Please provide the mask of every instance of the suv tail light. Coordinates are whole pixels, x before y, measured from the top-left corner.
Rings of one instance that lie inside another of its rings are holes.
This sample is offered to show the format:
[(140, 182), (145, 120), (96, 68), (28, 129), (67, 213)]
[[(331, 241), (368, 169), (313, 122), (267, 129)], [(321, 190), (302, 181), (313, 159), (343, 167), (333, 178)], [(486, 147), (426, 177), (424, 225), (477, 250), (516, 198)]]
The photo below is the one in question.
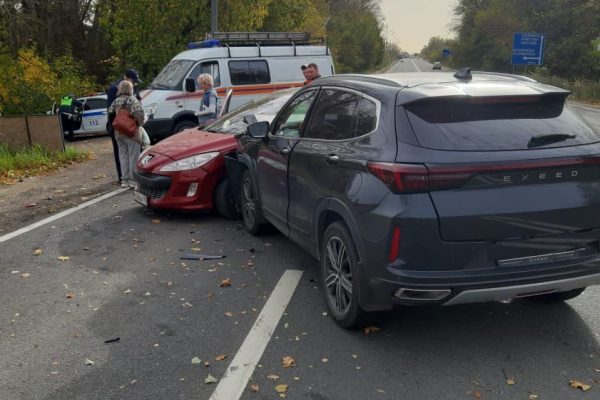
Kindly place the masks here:
[(490, 163), (481, 163), (449, 165), (432, 165), (377, 162), (368, 162), (368, 170), (388, 186), (393, 193), (415, 193), (456, 188), (461, 187), (473, 176), (477, 174), (505, 171), (522, 171), (580, 165), (600, 166), (600, 159), (598, 155), (591, 156), (556, 159), (528, 160), (521, 161)]
[(433, 190), (439, 190), (459, 187), (467, 181), (476, 171), (464, 171), (460, 170), (450, 171), (441, 170), (432, 172), (425, 165), (419, 164), (385, 163), (386, 162), (368, 162), (368, 170), (387, 185), (393, 193), (410, 193), (427, 192)]

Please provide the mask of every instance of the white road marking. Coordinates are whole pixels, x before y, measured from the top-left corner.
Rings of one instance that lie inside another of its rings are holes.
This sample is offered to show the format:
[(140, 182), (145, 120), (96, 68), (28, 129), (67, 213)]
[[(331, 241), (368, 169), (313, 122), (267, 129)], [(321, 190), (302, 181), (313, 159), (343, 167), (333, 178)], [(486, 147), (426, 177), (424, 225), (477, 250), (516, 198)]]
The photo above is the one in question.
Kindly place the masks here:
[(279, 281), (237, 353), (234, 357), (209, 400), (239, 400), (263, 353), (301, 278), (303, 271), (295, 270), (286, 270)]
[(588, 110), (599, 112), (600, 112), (600, 110), (599, 108), (595, 108), (581, 105), (573, 103), (570, 103), (570, 105), (575, 107), (582, 108)]
[(56, 220), (75, 212), (83, 209), (94, 204), (116, 195), (128, 190), (128, 188), (122, 188), (108, 193), (88, 201), (70, 209), (66, 210), (22, 228), (4, 235), (0, 237), (0, 243), (7, 241), (13, 238), (42, 226)]
[(414, 61), (414, 59), (410, 58), (412, 59), (410, 59), (413, 66), (417, 71), (418, 72), (422, 72), (420, 68), (418, 67)]

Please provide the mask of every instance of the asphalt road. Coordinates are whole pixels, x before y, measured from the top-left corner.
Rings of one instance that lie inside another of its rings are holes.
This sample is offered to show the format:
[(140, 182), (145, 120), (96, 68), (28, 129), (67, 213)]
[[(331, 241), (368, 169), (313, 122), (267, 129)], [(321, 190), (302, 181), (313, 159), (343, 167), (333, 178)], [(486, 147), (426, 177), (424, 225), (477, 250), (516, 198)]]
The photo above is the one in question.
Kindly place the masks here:
[[(266, 346), (263, 354), (255, 343), (243, 350), (257, 355), (259, 361), (240, 399), (301, 399), (319, 400), (358, 399), (600, 399), (600, 287), (589, 288), (579, 297), (563, 304), (551, 305), (528, 301), (444, 307), (401, 308), (375, 315), (372, 325), (380, 330), (369, 333), (339, 329), (330, 318), (317, 280), (317, 262), (281, 235), (274, 233), (255, 238), (245, 232), (239, 222), (224, 220), (212, 214), (176, 214), (146, 211), (134, 202), (128, 190), (7, 240), (0, 240), (0, 400), (128, 399), (210, 399), (220, 381), (248, 364), (229, 365), (243, 345), (248, 334), (255, 328)], [(280, 307), (282, 314), (271, 335), (259, 315), (280, 280), (289, 269), (303, 273), (297, 286), (289, 290), (291, 302)], [(180, 259), (188, 253), (226, 256), (219, 260), (196, 261)], [(597, 111), (579, 107), (580, 111), (598, 124)], [(575, 380), (591, 386), (586, 392), (568, 385)], [(285, 368), (283, 358), (292, 357), (295, 365)], [(284, 394), (276, 392), (277, 385), (286, 385)], [(218, 383), (205, 383), (210, 374)], [(228, 278), (230, 286), (219, 287)]]
[[(405, 308), (377, 315), (373, 323), (380, 332), (347, 331), (337, 327), (327, 314), (321, 291), (316, 285), (317, 262), (277, 233), (257, 238), (247, 234), (237, 222), (226, 221), (210, 214), (180, 215), (149, 213), (134, 203), (129, 190), (0, 244), (0, 316), (0, 399), (209, 399), (216, 385), (204, 383), (208, 375), (221, 379), (284, 271), (294, 269), (304, 273), (255, 370), (251, 383), (259, 386), (257, 394), (246, 388), (241, 399), (277, 399), (276, 385), (287, 384), (287, 399), (394, 399), (407, 398), (440, 399), (527, 399), (531, 393), (542, 399), (596, 398), (600, 393), (600, 321), (596, 305), (600, 300), (600, 289), (592, 288), (567, 304), (547, 305), (524, 301), (440, 308)], [(179, 258), (189, 252), (227, 256), (216, 261), (187, 261)], [(586, 394), (569, 386), (569, 380), (578, 380), (593, 386)], [(296, 366), (284, 369), (282, 358), (290, 355)], [(230, 279), (231, 287), (218, 287), (224, 279)], [(201, 364), (192, 364), (193, 357), (203, 360)], [(119, 342), (103, 343), (118, 336)]]

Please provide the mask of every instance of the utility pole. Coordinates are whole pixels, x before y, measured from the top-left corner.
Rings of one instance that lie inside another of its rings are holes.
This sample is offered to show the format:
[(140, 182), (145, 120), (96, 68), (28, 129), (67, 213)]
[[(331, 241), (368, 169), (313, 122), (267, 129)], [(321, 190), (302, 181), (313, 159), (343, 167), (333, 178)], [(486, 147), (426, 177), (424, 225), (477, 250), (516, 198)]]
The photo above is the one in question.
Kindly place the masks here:
[(211, 32), (213, 33), (218, 32), (218, 0), (211, 0)]

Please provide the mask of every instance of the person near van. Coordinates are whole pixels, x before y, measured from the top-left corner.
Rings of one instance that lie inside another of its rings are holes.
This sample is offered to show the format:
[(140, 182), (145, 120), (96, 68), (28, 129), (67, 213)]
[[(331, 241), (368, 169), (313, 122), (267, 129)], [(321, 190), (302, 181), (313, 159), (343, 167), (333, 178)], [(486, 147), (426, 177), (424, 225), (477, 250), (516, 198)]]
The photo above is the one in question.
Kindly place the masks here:
[[(121, 183), (121, 187), (133, 187), (133, 173), (135, 169), (136, 162), (140, 154), (140, 145), (139, 136), (137, 133), (131, 137), (115, 130), (114, 131), (119, 152), (119, 159), (121, 167), (122, 176)], [(144, 121), (144, 112), (140, 101), (134, 95), (133, 84), (128, 80), (123, 80), (118, 86), (117, 97), (109, 107), (108, 112), (111, 122), (115, 119), (117, 113), (124, 109), (128, 111), (130, 115), (136, 119), (138, 127), (143, 125)]]
[(82, 104), (76, 100), (74, 94), (69, 94), (62, 97), (60, 101), (59, 112), (61, 117), (61, 121), (63, 128), (63, 130), (67, 130), (68, 134), (67, 137), (69, 140), (73, 139), (74, 133), (74, 127), (80, 115)]
[[(124, 73), (123, 78), (113, 81), (107, 91), (107, 103), (109, 107), (111, 106), (117, 96), (118, 86), (122, 81), (130, 81), (134, 86), (134, 94), (137, 100), (141, 100), (139, 93), (138, 84), (142, 82), (137, 71), (134, 69), (127, 69)], [(111, 139), (113, 147), (113, 153), (118, 176), (119, 183), (122, 183), (122, 173), (118, 145), (112, 125), (112, 120), (109, 113), (106, 129)]]
[(301, 70), (305, 78), (304, 85), (308, 84), (314, 80), (321, 77), (318, 67), (315, 63), (310, 63), (307, 65), (303, 65), (301, 66)]
[(217, 118), (219, 110), (218, 109), (219, 98), (214, 86), (214, 82), (213, 77), (209, 74), (201, 74), (198, 78), (198, 82), (200, 89), (204, 92), (199, 112), (197, 114), (200, 125), (206, 125), (206, 123)]

